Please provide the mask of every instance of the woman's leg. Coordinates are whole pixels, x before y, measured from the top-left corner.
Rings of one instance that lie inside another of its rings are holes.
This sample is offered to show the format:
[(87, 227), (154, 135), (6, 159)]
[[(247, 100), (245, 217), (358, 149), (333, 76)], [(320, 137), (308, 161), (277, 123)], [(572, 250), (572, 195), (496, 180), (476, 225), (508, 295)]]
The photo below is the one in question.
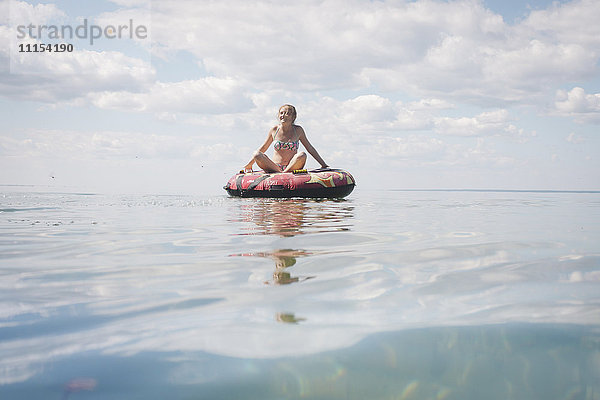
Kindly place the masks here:
[(273, 162), (268, 156), (261, 152), (256, 151), (253, 156), (254, 160), (258, 166), (266, 172), (282, 172), (280, 166)]
[(296, 154), (295, 154), (287, 166), (283, 171), (283, 172), (287, 172), (295, 170), (303, 169), (306, 163), (307, 157), (305, 153), (304, 152), (300, 152)]

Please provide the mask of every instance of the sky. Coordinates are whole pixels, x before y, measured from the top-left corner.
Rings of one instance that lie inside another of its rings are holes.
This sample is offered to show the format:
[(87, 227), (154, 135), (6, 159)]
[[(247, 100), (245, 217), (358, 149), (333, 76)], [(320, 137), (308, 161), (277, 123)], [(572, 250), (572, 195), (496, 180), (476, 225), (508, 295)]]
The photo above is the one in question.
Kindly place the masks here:
[[(3, 191), (26, 184), (49, 190), (103, 193), (189, 194), (224, 194), (221, 186), (247, 163), (252, 152), (262, 144), (270, 127), (274, 126), (279, 105), (294, 104), (298, 111), (298, 123), (329, 166), (348, 170), (363, 189), (467, 189), (600, 190), (600, 3), (596, 0), (548, 1), (452, 0), (448, 1), (358, 0), (252, 1), (66, 0), (44, 1), (0, 0), (0, 184)], [(19, 52), (24, 46), (71, 44), (72, 52)], [(65, 33), (63, 39), (50, 34), (52, 25)], [(306, 167), (318, 167), (316, 160), (310, 158)]]

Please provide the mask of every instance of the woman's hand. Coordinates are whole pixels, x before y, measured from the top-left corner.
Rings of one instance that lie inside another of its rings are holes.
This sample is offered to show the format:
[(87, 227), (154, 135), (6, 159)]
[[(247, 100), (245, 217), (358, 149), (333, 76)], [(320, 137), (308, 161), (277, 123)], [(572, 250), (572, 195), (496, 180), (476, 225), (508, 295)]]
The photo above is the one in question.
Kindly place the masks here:
[(246, 173), (252, 172), (252, 168), (253, 162), (252, 164), (248, 164), (243, 168), (243, 172)]

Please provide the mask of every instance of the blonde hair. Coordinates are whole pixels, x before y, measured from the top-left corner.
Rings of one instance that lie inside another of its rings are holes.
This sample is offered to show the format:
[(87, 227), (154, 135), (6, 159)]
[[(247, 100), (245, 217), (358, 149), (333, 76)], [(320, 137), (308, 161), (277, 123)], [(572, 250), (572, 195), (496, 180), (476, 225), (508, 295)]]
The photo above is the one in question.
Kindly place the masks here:
[(288, 107), (291, 109), (293, 117), (293, 119), (292, 123), (295, 122), (297, 115), (297, 114), (296, 110), (294, 106), (290, 104), (284, 104), (278, 109), (278, 113), (280, 112), (282, 108), (287, 107)]

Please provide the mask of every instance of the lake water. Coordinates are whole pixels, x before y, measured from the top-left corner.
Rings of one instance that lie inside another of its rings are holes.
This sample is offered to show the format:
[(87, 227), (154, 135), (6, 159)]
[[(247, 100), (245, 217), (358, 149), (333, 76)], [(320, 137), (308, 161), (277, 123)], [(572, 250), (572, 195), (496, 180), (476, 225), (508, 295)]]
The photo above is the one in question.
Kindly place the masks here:
[(219, 196), (109, 196), (89, 194), (36, 193), (35, 189), (4, 187), (0, 197), (0, 399), (556, 399), (600, 399), (600, 193), (453, 191), (361, 191), (359, 186), (347, 199), (338, 201), (242, 199)]

